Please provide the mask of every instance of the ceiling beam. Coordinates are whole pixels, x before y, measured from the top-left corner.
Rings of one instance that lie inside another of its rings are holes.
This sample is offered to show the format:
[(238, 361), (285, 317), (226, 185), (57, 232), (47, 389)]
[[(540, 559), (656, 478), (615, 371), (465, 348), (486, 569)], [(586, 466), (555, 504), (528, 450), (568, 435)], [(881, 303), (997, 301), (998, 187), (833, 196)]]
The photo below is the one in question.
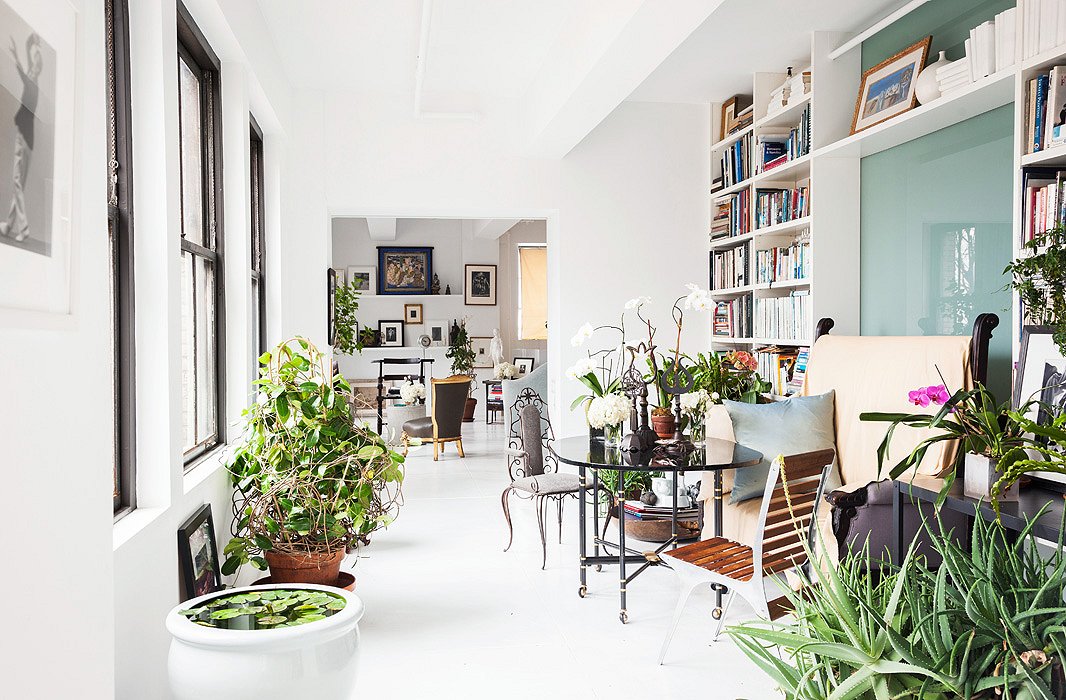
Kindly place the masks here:
[(461, 112), (427, 111), (423, 109), (423, 101), (425, 77), (428, 61), (428, 55), (432, 30), (433, 0), (422, 0), (422, 7), (418, 50), (416, 59), (414, 99), (414, 115), (416, 119), (438, 119), (479, 120), (481, 115), (477, 112)]
[(397, 225), (397, 218), (367, 218), (366, 220), (370, 239), (378, 241), (393, 241), (396, 239)]
[(479, 220), (475, 224), (473, 237), (484, 240), (497, 240), (514, 226), (522, 220), (520, 219), (491, 219), (487, 220)]

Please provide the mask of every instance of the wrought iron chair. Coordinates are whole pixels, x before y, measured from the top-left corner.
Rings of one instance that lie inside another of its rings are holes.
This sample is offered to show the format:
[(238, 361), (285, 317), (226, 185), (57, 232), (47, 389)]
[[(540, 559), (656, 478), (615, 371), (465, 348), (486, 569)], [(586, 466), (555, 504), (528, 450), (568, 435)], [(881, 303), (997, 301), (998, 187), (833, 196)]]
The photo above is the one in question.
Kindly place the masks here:
[(702, 585), (721, 585), (730, 589), (725, 604), (716, 624), (714, 639), (718, 639), (726, 612), (737, 593), (749, 602), (762, 617), (771, 618), (765, 584), (770, 580), (782, 578), (787, 571), (804, 566), (808, 560), (807, 551), (817, 526), (816, 508), (821, 501), (825, 479), (834, 460), (835, 450), (822, 450), (787, 457), (779, 456), (772, 462), (769, 470), (753, 546), (749, 546), (721, 537), (715, 537), (662, 553), (660, 558), (678, 573), (681, 586), (680, 595), (671, 625), (657, 660), (662, 664), (690, 595)]
[(507, 449), (509, 473), (513, 482), (503, 490), (501, 499), (503, 510), (509, 529), (509, 541), (504, 551), (508, 551), (513, 543), (513, 527), (510, 515), (510, 497), (512, 492), (521, 498), (531, 499), (535, 504), (542, 547), (542, 569), (546, 568), (546, 516), (549, 502), (554, 501), (557, 507), (560, 544), (562, 532), (563, 500), (568, 496), (577, 497), (582, 488), (579, 475), (559, 472), (557, 459), (547, 448), (555, 438), (548, 415), (546, 402), (532, 388), (525, 388), (519, 394), (511, 408), (511, 438)]

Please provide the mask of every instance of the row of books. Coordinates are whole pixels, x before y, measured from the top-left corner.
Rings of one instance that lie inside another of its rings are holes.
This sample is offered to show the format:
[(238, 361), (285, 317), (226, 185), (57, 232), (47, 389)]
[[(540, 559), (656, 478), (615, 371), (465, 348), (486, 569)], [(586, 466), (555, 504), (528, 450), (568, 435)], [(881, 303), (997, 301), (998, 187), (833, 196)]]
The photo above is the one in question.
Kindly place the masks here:
[(1046, 231), (1066, 224), (1066, 171), (1049, 168), (1025, 168), (1023, 172), (1023, 219), (1022, 244), (1027, 243)]
[(749, 247), (747, 243), (728, 250), (712, 253), (711, 268), (711, 290), (729, 289), (743, 286), (748, 284), (748, 257)]
[(800, 123), (788, 131), (766, 133), (762, 133), (755, 136), (755, 174), (766, 172), (806, 155), (810, 152), (810, 104), (802, 112)]
[(809, 215), (810, 211), (809, 180), (803, 180), (794, 188), (762, 188), (756, 189), (755, 202), (755, 228), (758, 229), (798, 219)]
[(1025, 122), (1026, 152), (1031, 153), (1038, 152), (1053, 146), (1066, 143), (1066, 66), (1056, 66), (1048, 73), (1040, 74), (1029, 81), (1026, 97)]
[(965, 43), (965, 59), (971, 80), (976, 80), (993, 74), (999, 70), (1012, 65), (1017, 61), (1016, 36), (1016, 9), (1012, 8), (999, 14), (994, 20), (987, 21), (971, 29)]
[(800, 239), (785, 247), (775, 247), (763, 250), (756, 250), (754, 256), (755, 269), (754, 274), (755, 283), (769, 283), (790, 280), (800, 280), (809, 278), (811, 270), (811, 250), (810, 243), (804, 240), (806, 228)]
[(789, 340), (799, 340), (808, 338), (811, 326), (811, 307), (809, 290), (797, 290), (784, 297), (760, 298), (754, 299), (752, 332), (755, 337)]
[(752, 134), (749, 133), (738, 139), (723, 150), (720, 159), (723, 187), (729, 187), (745, 180), (752, 176), (750, 157), (752, 142)]
[(1002, 66), (1012, 65), (1016, 61), (1033, 57), (1062, 45), (1066, 43), (1066, 0), (1018, 0), (1013, 22), (1014, 26), (1014, 60)]
[(757, 371), (760, 376), (771, 384), (770, 392), (777, 395), (786, 395), (793, 393), (790, 388), (790, 381), (798, 356), (798, 348), (784, 348), (777, 346), (770, 346), (755, 349), (753, 353), (758, 364)]
[(750, 190), (741, 190), (743, 191), (718, 199), (715, 203), (715, 213), (712, 221), (710, 235), (711, 240), (744, 235), (750, 231)]
[[(664, 503), (658, 503), (654, 505), (649, 505), (637, 500), (626, 500), (623, 505), (626, 515), (642, 520), (670, 520), (672, 516), (672, 504), (668, 497)], [(677, 516), (679, 520), (686, 520), (690, 521), (698, 517), (698, 507), (692, 506), (677, 509)]]
[(735, 337), (742, 338), (751, 336), (752, 324), (752, 295), (748, 294), (733, 299), (717, 302), (712, 321), (712, 335), (719, 337)]

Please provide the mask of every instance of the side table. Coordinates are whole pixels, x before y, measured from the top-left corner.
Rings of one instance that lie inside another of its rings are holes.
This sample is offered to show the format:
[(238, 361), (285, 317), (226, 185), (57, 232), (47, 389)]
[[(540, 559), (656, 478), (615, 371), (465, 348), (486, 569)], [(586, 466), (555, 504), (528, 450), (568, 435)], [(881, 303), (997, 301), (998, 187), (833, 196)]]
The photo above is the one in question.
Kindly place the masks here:
[(410, 405), (391, 405), (386, 407), (384, 412), (385, 424), (388, 426), (390, 435), (388, 441), (392, 444), (399, 444), (403, 426), (408, 421), (419, 418), (424, 418), (426, 415), (426, 404), (414, 404)]

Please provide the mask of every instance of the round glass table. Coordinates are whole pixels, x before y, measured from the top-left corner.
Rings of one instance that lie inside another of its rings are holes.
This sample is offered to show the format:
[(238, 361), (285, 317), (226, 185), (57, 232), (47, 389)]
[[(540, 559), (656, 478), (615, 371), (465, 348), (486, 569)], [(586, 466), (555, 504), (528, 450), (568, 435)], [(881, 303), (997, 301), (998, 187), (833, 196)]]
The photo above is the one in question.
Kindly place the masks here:
[[(587, 593), (587, 567), (617, 564), (619, 568), (620, 621), (627, 622), (626, 585), (649, 567), (661, 563), (658, 554), (668, 548), (676, 548), (678, 541), (677, 475), (692, 471), (711, 471), (714, 475), (714, 534), (721, 537), (723, 521), (723, 470), (756, 466), (764, 458), (761, 453), (731, 441), (709, 438), (704, 446), (695, 448), (685, 459), (665, 461), (657, 458), (653, 450), (627, 452), (617, 448), (605, 448), (604, 443), (582, 436), (560, 439), (550, 443), (550, 449), (559, 461), (577, 467), (584, 488), (593, 493), (593, 553), (589, 556), (587, 545), (587, 509), (584, 497), (579, 497), (579, 550), (580, 580), (579, 595), (584, 598)], [(671, 512), (671, 537), (654, 551), (641, 552), (626, 547), (625, 518), (620, 508), (624, 502), (624, 473), (633, 471), (673, 473), (675, 486)], [(602, 469), (618, 471), (618, 492), (612, 495), (618, 508), (618, 543), (608, 541), (606, 537), (610, 514), (601, 534), (599, 528), (598, 496), (600, 487), (600, 478), (589, 479), (589, 471), (597, 472)], [(601, 549), (617, 549), (617, 555), (601, 554)], [(627, 573), (627, 564), (640, 564), (634, 572)], [(717, 591), (719, 610), (723, 591), (720, 587)]]

